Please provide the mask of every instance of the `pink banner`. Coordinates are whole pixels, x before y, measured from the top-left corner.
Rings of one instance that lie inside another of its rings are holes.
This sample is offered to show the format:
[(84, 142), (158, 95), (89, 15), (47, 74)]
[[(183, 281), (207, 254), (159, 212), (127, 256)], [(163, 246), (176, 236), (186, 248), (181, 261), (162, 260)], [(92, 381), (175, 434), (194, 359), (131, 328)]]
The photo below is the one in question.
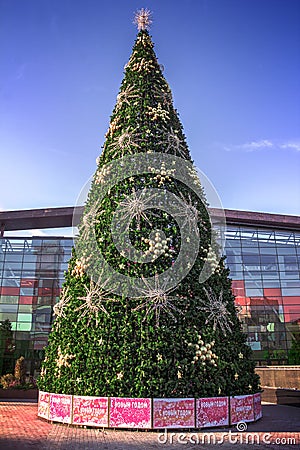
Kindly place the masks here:
[(146, 429), (151, 428), (151, 399), (147, 398), (119, 398), (112, 397), (110, 400), (110, 415), (109, 426), (119, 428), (144, 428)]
[(254, 420), (258, 420), (258, 419), (262, 418), (262, 413), (261, 398), (261, 394), (259, 393), (257, 393), (253, 395), (254, 405)]
[(253, 396), (254, 395), (245, 395), (241, 396), (230, 397), (230, 408), (231, 420), (231, 424), (236, 424), (241, 421), (246, 422), (250, 422), (254, 420)]
[(78, 425), (83, 425), (108, 427), (108, 397), (99, 397), (74, 396), (73, 399), (73, 418), (72, 423)]
[(72, 395), (56, 394), (50, 393), (50, 414), (49, 419), (58, 422), (68, 423), (71, 424), (72, 399)]
[(38, 416), (42, 418), (49, 419), (49, 410), (50, 394), (45, 392), (39, 391), (38, 410)]
[(187, 399), (178, 399), (153, 399), (153, 428), (184, 428), (195, 427), (195, 399), (185, 398)]
[(202, 398), (196, 400), (196, 427), (198, 428), (213, 427), (218, 426), (229, 425), (229, 404), (228, 397), (215, 397), (211, 398)]

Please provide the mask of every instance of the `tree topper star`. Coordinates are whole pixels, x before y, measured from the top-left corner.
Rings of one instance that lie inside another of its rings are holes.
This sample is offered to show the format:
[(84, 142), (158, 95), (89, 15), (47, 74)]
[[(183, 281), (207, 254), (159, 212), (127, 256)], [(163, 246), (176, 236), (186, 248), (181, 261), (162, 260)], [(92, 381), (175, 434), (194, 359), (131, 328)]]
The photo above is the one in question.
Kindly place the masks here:
[(142, 8), (135, 13), (134, 21), (133, 23), (137, 25), (139, 31), (144, 30), (149, 30), (152, 23), (152, 18), (151, 20), (152, 13), (150, 10)]

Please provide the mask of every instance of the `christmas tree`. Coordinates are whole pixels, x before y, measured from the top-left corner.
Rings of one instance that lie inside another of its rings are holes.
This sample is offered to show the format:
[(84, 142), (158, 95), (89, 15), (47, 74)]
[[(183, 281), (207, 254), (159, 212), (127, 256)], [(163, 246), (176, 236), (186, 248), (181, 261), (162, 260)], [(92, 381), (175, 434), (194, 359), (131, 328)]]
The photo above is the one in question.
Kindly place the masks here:
[(55, 318), (39, 380), (39, 388), (43, 391), (75, 395), (139, 397), (199, 397), (253, 393), (259, 391), (258, 378), (254, 372), (254, 364), (237, 316), (228, 270), (218, 255), (219, 248), (208, 211), (207, 204), (197, 173), (193, 165), (180, 120), (173, 106), (171, 91), (155, 55), (149, 31), (151, 20), (149, 10), (140, 10), (135, 17), (139, 31), (130, 57), (111, 118), (109, 127), (79, 227), (79, 235), (67, 270), (60, 300), (54, 307)]

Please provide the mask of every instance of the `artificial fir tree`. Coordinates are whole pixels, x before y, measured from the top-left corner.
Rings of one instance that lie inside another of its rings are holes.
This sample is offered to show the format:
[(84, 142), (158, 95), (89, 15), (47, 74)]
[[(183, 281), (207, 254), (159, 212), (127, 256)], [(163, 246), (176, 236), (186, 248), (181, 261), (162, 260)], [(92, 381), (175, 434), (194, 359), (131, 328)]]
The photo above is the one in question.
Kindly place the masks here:
[(197, 397), (253, 393), (259, 391), (258, 378), (254, 372), (254, 364), (236, 313), (228, 270), (224, 265), (224, 259), (217, 257), (218, 246), (214, 236), (205, 198), (190, 156), (181, 124), (172, 102), (172, 95), (153, 50), (153, 44), (149, 34), (150, 16), (149, 11), (141, 10), (136, 17), (139, 30), (110, 122), (103, 149), (87, 200), (79, 228), (79, 236), (66, 273), (61, 298), (54, 308), (55, 318), (39, 380), (40, 389), (48, 392), (81, 395), (144, 397)]

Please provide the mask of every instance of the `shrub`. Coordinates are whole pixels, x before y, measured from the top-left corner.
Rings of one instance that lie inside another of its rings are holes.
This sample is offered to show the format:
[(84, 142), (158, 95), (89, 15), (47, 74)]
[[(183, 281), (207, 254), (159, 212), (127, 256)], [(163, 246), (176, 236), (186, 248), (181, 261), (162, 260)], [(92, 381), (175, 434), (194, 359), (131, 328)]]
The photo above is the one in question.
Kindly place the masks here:
[(15, 385), (17, 381), (14, 375), (12, 374), (7, 374), (2, 376), (1, 376), (0, 380), (1, 386), (2, 384), (3, 389), (8, 389), (12, 387), (15, 387)]
[(26, 371), (25, 364), (25, 359), (22, 355), (21, 357), (17, 359), (15, 366), (14, 375), (15, 377), (20, 383), (22, 386), (25, 382)]

